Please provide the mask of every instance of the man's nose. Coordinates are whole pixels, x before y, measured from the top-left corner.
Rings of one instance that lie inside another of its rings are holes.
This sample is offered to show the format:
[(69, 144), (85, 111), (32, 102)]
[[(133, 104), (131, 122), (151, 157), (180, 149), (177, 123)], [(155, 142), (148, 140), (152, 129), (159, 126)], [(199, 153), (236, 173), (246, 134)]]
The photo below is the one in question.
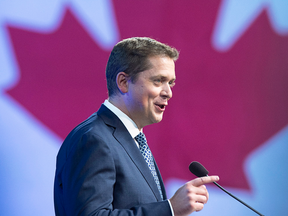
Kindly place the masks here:
[(172, 90), (169, 84), (168, 83), (164, 85), (162, 91), (161, 92), (161, 96), (167, 98), (168, 99), (172, 98)]

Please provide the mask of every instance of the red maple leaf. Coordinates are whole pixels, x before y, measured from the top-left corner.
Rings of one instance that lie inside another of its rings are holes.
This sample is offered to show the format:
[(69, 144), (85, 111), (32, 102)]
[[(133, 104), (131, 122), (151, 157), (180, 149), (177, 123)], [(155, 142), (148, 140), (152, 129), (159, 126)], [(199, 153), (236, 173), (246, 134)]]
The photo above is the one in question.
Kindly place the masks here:
[(177, 83), (173, 91), (173, 97), (170, 102), (162, 122), (144, 129), (164, 179), (171, 177), (176, 177), (189, 180), (193, 177), (188, 170), (189, 163), (194, 160), (200, 161), (212, 173), (220, 175), (222, 185), (243, 188), (249, 188), (243, 169), (243, 163), (248, 154), (281, 129), (288, 123), (288, 90), (288, 37), (281, 37), (272, 30), (265, 10), (261, 14), (229, 52), (219, 53), (212, 47), (211, 39), (219, 7), (221, 1), (196, 1), (183, 4), (172, 0), (166, 1), (141, 2), (129, 1), (129, 14), (123, 15), (127, 9), (126, 4), (115, 1), (115, 5), (118, 25), (123, 38), (134, 36), (151, 36), (176, 47), (180, 52), (180, 57), (176, 64), (176, 71)]
[[(213, 49), (210, 41), (220, 2), (193, 2), (183, 5), (176, 1), (137, 2), (133, 1), (114, 1), (118, 25), (122, 38), (134, 36), (149, 36), (174, 46), (180, 50), (180, 58), (176, 64), (177, 84), (173, 91), (173, 97), (161, 123), (145, 128), (148, 139), (164, 179), (175, 177), (189, 180), (194, 177), (188, 171), (188, 164), (193, 160), (201, 161), (213, 174), (220, 175), (221, 185), (243, 188), (249, 188), (242, 166), (247, 155), (288, 123), (288, 99), (287, 94), (288, 68), (288, 38), (276, 35), (271, 29), (265, 11), (261, 14), (229, 52), (220, 53)], [(104, 70), (109, 54), (99, 48), (68, 10), (64, 17), (63, 22), (57, 31), (50, 34), (37, 33), (13, 27), (8, 27), (21, 73), (20, 83), (8, 92), (40, 120), (63, 138), (76, 125), (91, 114), (96, 111), (107, 95)], [(129, 13), (126, 12), (129, 3)]]

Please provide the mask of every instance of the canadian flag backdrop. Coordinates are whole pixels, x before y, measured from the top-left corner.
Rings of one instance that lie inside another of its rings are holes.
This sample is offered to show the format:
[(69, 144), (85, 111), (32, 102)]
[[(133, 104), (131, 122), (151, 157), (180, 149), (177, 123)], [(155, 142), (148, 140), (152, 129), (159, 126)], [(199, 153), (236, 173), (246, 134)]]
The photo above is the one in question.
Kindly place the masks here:
[[(189, 172), (188, 167), (191, 161), (200, 161), (212, 173), (220, 176), (219, 184), (265, 215), (288, 215), (287, 181), (288, 173), (288, 0), (252, 0), (179, 1), (165, 0), (150, 1), (124, 0), (120, 1), (104, 0), (85, 1), (77, 0), (31, 0), (27, 1), (13, 0), (0, 1), (0, 192), (0, 215), (54, 215), (53, 200), (53, 186), (56, 154), (63, 140), (74, 127), (97, 110), (107, 97), (105, 74), (105, 66), (112, 47), (122, 39), (135, 36), (148, 36), (175, 47), (180, 51), (180, 57), (176, 64), (176, 85), (173, 89), (173, 97), (170, 101), (161, 123), (147, 126), (144, 130), (163, 177), (170, 198), (179, 186), (195, 177)], [(212, 185), (207, 185), (210, 195), (209, 201), (198, 215), (217, 215), (225, 216), (256, 215), (251, 211)]]

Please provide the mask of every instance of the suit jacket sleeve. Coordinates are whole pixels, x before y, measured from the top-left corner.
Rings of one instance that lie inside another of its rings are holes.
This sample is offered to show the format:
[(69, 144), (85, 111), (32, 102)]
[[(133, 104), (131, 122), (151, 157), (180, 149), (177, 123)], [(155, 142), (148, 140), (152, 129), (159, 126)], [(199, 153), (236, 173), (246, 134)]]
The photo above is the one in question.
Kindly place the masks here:
[[(107, 129), (103, 130), (104, 127), (95, 128), (88, 126), (84, 131), (78, 132), (65, 140), (61, 148), (57, 157), (57, 168), (55, 177), (54, 194), (55, 211), (57, 215), (83, 215), (112, 216), (168, 216), (172, 215), (169, 204), (167, 200), (159, 201), (152, 192), (143, 175), (133, 161), (123, 146), (112, 136), (113, 132), (111, 127), (108, 134)], [(136, 157), (143, 156), (139, 153)], [(142, 157), (138, 158), (143, 161), (145, 162)], [(130, 147), (133, 149), (136, 145)], [(85, 126), (80, 129), (83, 130)]]

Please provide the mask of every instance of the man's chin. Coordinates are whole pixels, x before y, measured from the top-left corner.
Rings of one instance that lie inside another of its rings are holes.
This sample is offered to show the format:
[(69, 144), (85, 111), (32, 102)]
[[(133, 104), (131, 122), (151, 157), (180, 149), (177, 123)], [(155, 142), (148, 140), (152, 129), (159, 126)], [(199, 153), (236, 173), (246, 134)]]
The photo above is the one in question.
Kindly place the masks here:
[(154, 119), (153, 123), (158, 123), (162, 121), (163, 117), (163, 115), (159, 116), (156, 116)]

